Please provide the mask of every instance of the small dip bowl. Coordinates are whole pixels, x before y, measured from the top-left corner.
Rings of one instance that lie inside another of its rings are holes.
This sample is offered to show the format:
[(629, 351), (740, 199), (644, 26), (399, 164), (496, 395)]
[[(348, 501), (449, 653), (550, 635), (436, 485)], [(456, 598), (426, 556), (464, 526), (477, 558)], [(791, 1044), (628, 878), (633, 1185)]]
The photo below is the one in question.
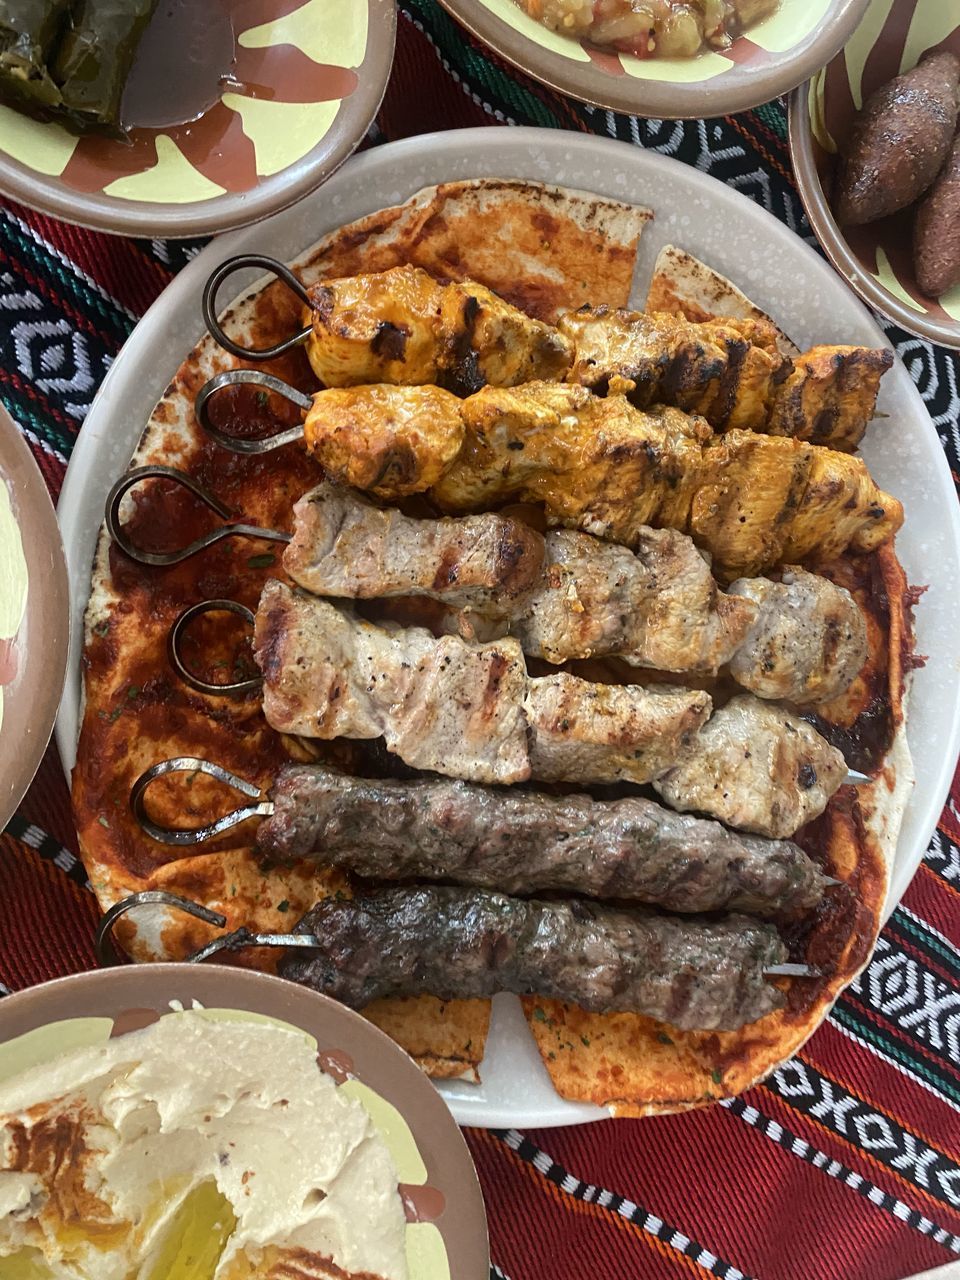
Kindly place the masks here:
[(848, 135), (853, 118), (866, 98), (888, 80), (914, 67), (928, 51), (947, 49), (960, 56), (960, 13), (956, 5), (937, 0), (872, 0), (867, 15), (842, 52), (791, 96), (789, 108), (790, 148), (800, 194), (814, 232), (834, 267), (866, 302), (902, 328), (937, 344), (960, 349), (960, 286), (936, 300), (925, 296), (917, 287), (912, 258), (912, 209), (864, 226), (840, 228), (831, 209), (838, 146)]

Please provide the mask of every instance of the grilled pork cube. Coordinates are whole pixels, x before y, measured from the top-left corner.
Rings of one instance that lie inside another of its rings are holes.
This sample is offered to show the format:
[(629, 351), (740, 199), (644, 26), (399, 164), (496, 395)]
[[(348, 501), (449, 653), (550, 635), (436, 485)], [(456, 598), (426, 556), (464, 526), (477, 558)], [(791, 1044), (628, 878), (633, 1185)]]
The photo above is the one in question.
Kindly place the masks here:
[(690, 743), (689, 751), (679, 762), (652, 785), (673, 809), (703, 813), (738, 829), (776, 838), (791, 837), (800, 827), (820, 815), (847, 775), (842, 754), (825, 741), (809, 724), (781, 708), (742, 693), (716, 712)]
[(517, 520), (491, 513), (456, 519), (412, 519), (391, 508), (382, 509), (354, 492), (324, 482), (299, 500), (294, 508), (295, 525), (293, 539), (284, 552), (283, 565), (288, 574), (303, 588), (318, 595), (353, 598), (371, 598), (401, 595), (428, 596), (456, 606), (505, 610), (539, 578), (544, 556), (543, 536)]
[(702, 691), (653, 686), (598, 684), (564, 672), (529, 681), (525, 707), (530, 730), (530, 756), (532, 777), (547, 781), (572, 781), (584, 784), (626, 781), (642, 784), (660, 776), (681, 757), (709, 716), (712, 706), (710, 696)]
[(724, 594), (718, 588), (705, 559), (688, 537), (672, 530), (639, 529), (633, 551), (574, 531), (554, 530), (547, 533), (545, 565), (540, 583), (523, 603), (523, 610), (511, 625), (511, 633), (519, 637), (525, 653), (553, 662), (615, 654), (633, 665), (665, 671), (715, 673), (732, 659), (757, 614), (750, 601)]
[(868, 654), (867, 630), (862, 610), (847, 590), (821, 577), (794, 566), (784, 569), (780, 583), (761, 578), (736, 580), (729, 589), (732, 595), (751, 599), (758, 607), (757, 617), (742, 645), (730, 660), (730, 673), (738, 683), (762, 698), (782, 700), (802, 705), (817, 705), (845, 693), (863, 666)]
[(264, 678), (263, 701), (267, 721), (280, 732), (324, 739), (345, 738), (370, 739), (383, 736), (388, 749), (411, 766), (483, 782), (512, 783), (530, 777), (526, 724), (522, 703), (527, 678), (522, 653), (515, 639), (474, 647), (451, 635), (438, 639), (421, 627), (388, 631), (352, 617), (328, 603), (270, 579), (264, 588), (256, 620), (253, 651)]

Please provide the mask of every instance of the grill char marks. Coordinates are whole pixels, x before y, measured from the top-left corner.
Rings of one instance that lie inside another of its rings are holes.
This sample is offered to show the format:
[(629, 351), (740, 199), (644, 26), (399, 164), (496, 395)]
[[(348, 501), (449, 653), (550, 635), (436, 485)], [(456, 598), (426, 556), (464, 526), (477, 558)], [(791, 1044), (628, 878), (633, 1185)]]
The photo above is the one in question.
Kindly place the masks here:
[(733, 1030), (782, 1006), (784, 995), (764, 980), (764, 968), (786, 960), (787, 951), (773, 927), (735, 914), (717, 923), (609, 909), (580, 900), (559, 902), (527, 901), (475, 889), (421, 888), (377, 891), (347, 900), (326, 899), (308, 912), (298, 926), (317, 935), (322, 949), (294, 955), (282, 963), (281, 974), (359, 1009), (381, 997), (431, 993), (443, 999), (485, 997), (502, 990), (551, 997), (597, 1012), (624, 1010), (642, 1013), (681, 1029)]
[(641, 797), (608, 800), (479, 787), (465, 782), (421, 779), (410, 782), (358, 779), (318, 766), (294, 766), (282, 770), (271, 793), (275, 811), (258, 829), (257, 844), (267, 860), (290, 862), (305, 857), (322, 866), (340, 867), (370, 879), (447, 881), (517, 895), (541, 892), (562, 892), (648, 903), (682, 913), (733, 910), (761, 916), (806, 910), (819, 902), (825, 888), (821, 871), (796, 844), (731, 833), (716, 822), (675, 813)]
[(758, 611), (752, 601), (720, 593), (705, 560), (690, 539), (674, 530), (638, 529), (634, 552), (575, 531), (559, 530), (547, 532), (545, 567), (541, 580), (524, 602), (511, 627), (527, 654), (554, 662), (616, 654), (632, 665), (664, 671), (714, 673), (729, 662), (746, 637)]
[(417, 595), (434, 597), (461, 608), (483, 608), (494, 613), (507, 608), (538, 579), (545, 552), (541, 536), (517, 520), (491, 513), (458, 519), (422, 520), (409, 518), (392, 508), (382, 509), (356, 493), (325, 483), (305, 495), (294, 507), (294, 537), (284, 553), (284, 570), (303, 588), (321, 596), (364, 598)]
[(778, 351), (774, 326), (759, 320), (715, 320), (697, 324), (672, 316), (613, 310), (602, 307), (566, 314), (559, 322), (560, 329), (576, 344), (576, 358), (568, 379), (605, 394), (614, 379), (627, 379), (636, 384), (628, 396), (641, 409), (660, 402), (703, 415), (716, 430), (743, 429), (793, 437), (840, 450), (854, 450), (875, 412), (881, 377), (892, 366), (893, 354), (887, 350), (845, 346), (817, 346), (791, 360)]
[(790, 566), (784, 569), (780, 583), (761, 578), (733, 582), (730, 594), (752, 600), (758, 607), (758, 615), (742, 647), (732, 658), (730, 670), (736, 681), (762, 698), (782, 700), (803, 706), (824, 703), (846, 692), (869, 655), (866, 623), (861, 609), (847, 590), (798, 567)]
[(329, 740), (340, 737), (360, 739), (384, 738), (387, 748), (410, 766), (487, 782), (510, 783), (525, 780), (530, 775), (522, 701), (527, 676), (519, 647), (513, 639), (473, 648), (452, 635), (437, 639), (419, 627), (391, 633), (355, 619), (326, 603), (271, 580), (265, 586), (257, 616), (253, 650), (264, 674), (263, 706), (268, 722), (280, 732)]
[(653, 784), (669, 805), (682, 811), (704, 812), (738, 829), (778, 838), (794, 834), (799, 828), (820, 815), (847, 775), (843, 756), (804, 721), (779, 707), (742, 693), (714, 713), (685, 757)]

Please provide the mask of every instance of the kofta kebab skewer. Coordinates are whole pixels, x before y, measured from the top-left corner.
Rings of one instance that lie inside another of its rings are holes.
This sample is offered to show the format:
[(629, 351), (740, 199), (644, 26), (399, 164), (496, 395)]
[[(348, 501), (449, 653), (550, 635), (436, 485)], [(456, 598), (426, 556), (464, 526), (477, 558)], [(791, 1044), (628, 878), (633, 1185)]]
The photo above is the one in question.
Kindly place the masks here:
[[(465, 396), (487, 385), (509, 387), (540, 379), (576, 383), (604, 393), (614, 382), (630, 382), (629, 398), (639, 408), (662, 402), (702, 416), (717, 430), (743, 429), (799, 438), (844, 449), (855, 448), (874, 413), (880, 380), (893, 361), (891, 352), (850, 346), (818, 346), (792, 360), (779, 352), (775, 326), (759, 320), (691, 322), (679, 317), (598, 307), (561, 315), (555, 327), (530, 317), (472, 280), (442, 285), (420, 267), (404, 266), (378, 273), (319, 282), (307, 289), (287, 268), (269, 258), (245, 257), (226, 261), (209, 279), (203, 300), (205, 321), (217, 341), (240, 359), (268, 359), (302, 342), (317, 378), (328, 388), (384, 383), (410, 385), (436, 384)], [(217, 317), (217, 294), (229, 275), (251, 265), (271, 271), (297, 294), (304, 306), (304, 329), (286, 341), (264, 351), (244, 349), (227, 336)]]
[[(861, 459), (794, 439), (733, 430), (716, 437), (704, 420), (671, 408), (638, 411), (621, 393), (599, 398), (583, 387), (538, 381), (514, 388), (489, 387), (463, 400), (438, 387), (381, 385), (325, 390), (310, 397), (257, 370), (239, 369), (215, 376), (199, 392), (195, 407), (200, 424), (222, 445), (237, 452), (258, 453), (302, 438), (330, 479), (392, 501), (423, 493), (445, 513), (471, 513), (521, 500), (544, 505), (549, 521), (634, 548), (648, 526), (686, 531), (711, 556), (715, 575), (726, 582), (817, 556), (830, 558), (847, 550), (870, 551), (890, 539), (903, 522), (902, 504), (876, 487)], [(265, 440), (235, 439), (219, 431), (210, 413), (213, 400), (225, 388), (245, 383), (282, 394), (305, 412), (304, 424)]]
[[(131, 806), (138, 823), (154, 840), (180, 847), (204, 844), (251, 818), (262, 818), (255, 836), (256, 853), (267, 866), (307, 860), (319, 867), (345, 869), (368, 879), (446, 881), (520, 896), (538, 892), (576, 893), (591, 898), (643, 903), (682, 913), (734, 910), (763, 917), (799, 913), (816, 905), (834, 882), (795, 843), (730, 832), (715, 821), (677, 814), (639, 795), (609, 801), (581, 794), (563, 796), (434, 778), (395, 780), (357, 778), (320, 764), (284, 766), (266, 792), (215, 764), (191, 756), (162, 761), (145, 771), (131, 789)], [(157, 779), (180, 773), (210, 776), (243, 793), (252, 802), (196, 830), (159, 825), (148, 816), (147, 791)]]
[[(490, 996), (500, 991), (557, 998), (594, 1012), (625, 1011), (640, 1013), (682, 1030), (734, 1030), (784, 1006), (786, 993), (766, 980), (771, 977), (820, 978), (820, 971), (788, 961), (788, 951), (773, 925), (735, 914), (719, 921), (664, 916), (645, 911), (616, 909), (581, 900), (531, 901), (485, 891), (423, 886), (367, 892), (351, 899), (322, 899), (289, 934), (253, 933), (244, 927), (217, 937), (187, 958), (193, 963), (249, 947), (274, 947), (287, 953), (279, 968), (281, 975), (359, 1009), (383, 995), (434, 994), (444, 999)], [(163, 891), (145, 891), (118, 902), (102, 919), (95, 944), (102, 964), (115, 962), (112, 932), (118, 918), (142, 905), (181, 910), (219, 928), (226, 924), (224, 915)]]
[[(798, 567), (786, 567), (780, 579), (740, 579), (727, 594), (719, 590), (707, 562), (687, 536), (671, 530), (640, 529), (634, 551), (570, 530), (552, 530), (542, 534), (511, 515), (489, 512), (462, 518), (414, 518), (375, 504), (359, 493), (323, 482), (295, 503), (292, 535), (233, 522), (227, 509), (184, 473), (165, 467), (145, 467), (128, 473), (115, 484), (106, 502), (106, 528), (127, 556), (147, 564), (176, 563), (224, 537), (240, 535), (284, 541), (283, 568), (296, 584), (317, 596), (360, 600), (426, 596), (442, 605), (431, 622), (466, 639), (489, 640), (515, 634), (527, 655), (555, 664), (596, 657), (617, 657), (631, 665), (665, 672), (716, 675), (721, 669), (756, 695), (806, 706), (825, 702), (845, 693), (867, 657), (866, 627), (860, 608), (846, 590)], [(180, 483), (227, 522), (187, 547), (165, 552), (144, 552), (129, 538), (120, 518), (125, 493), (149, 477)]]

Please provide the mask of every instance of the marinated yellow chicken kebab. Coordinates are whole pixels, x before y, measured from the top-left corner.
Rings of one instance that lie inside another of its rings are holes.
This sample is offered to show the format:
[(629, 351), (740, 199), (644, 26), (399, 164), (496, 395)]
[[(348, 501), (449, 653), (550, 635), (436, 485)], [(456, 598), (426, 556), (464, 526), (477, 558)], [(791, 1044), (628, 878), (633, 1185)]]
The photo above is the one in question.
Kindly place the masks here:
[(792, 361), (778, 350), (774, 325), (756, 320), (729, 320), (694, 323), (671, 315), (596, 308), (563, 314), (556, 328), (528, 316), (475, 281), (441, 285), (422, 269), (406, 266), (380, 273), (333, 280), (312, 286), (304, 319), (311, 329), (306, 348), (314, 372), (327, 388), (377, 383), (410, 385), (439, 384), (464, 396), (490, 386), (513, 386), (539, 379), (571, 381), (605, 394), (612, 384), (632, 383), (628, 396), (638, 408), (662, 402), (704, 416), (716, 430), (743, 429), (794, 437), (843, 449), (855, 448), (874, 413), (881, 377), (892, 362), (891, 352), (851, 346), (817, 346)]
[(794, 439), (734, 430), (716, 437), (704, 420), (667, 407), (642, 412), (616, 391), (601, 399), (581, 386), (538, 381), (514, 388), (489, 387), (463, 400), (436, 386), (366, 386), (325, 390), (315, 396), (304, 423), (304, 439), (331, 479), (391, 501), (424, 492), (444, 511), (460, 513), (489, 510), (512, 500), (544, 504), (549, 521), (633, 547), (645, 525), (687, 532), (711, 556), (715, 575), (723, 582), (755, 576), (778, 565), (875, 549), (894, 535), (904, 520), (901, 503), (876, 487), (862, 459)]

